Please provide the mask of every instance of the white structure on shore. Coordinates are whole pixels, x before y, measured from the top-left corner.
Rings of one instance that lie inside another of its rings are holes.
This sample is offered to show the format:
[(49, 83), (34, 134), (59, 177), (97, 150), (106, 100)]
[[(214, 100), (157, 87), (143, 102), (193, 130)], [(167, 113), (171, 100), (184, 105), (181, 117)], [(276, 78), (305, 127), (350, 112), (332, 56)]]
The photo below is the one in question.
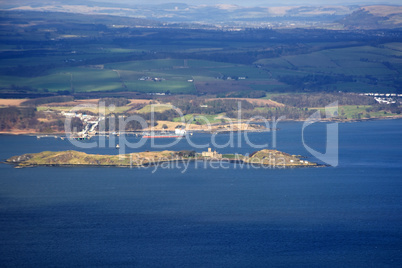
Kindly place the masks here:
[(186, 134), (186, 130), (183, 128), (176, 128), (175, 130), (175, 134), (180, 135), (185, 135)]
[(211, 147), (210, 149), (209, 147), (207, 152), (202, 152), (202, 157), (217, 158), (222, 158), (222, 154), (218, 154), (215, 149), (215, 151), (212, 151)]

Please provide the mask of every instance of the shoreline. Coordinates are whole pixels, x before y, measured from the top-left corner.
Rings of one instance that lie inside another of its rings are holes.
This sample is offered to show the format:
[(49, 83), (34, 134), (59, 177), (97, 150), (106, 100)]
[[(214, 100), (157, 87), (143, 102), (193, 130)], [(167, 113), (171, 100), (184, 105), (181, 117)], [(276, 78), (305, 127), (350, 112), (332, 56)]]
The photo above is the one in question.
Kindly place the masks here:
[(301, 160), (300, 156), (292, 155), (276, 150), (264, 149), (254, 153), (251, 157), (236, 153), (228, 154), (224, 157), (215, 151), (213, 153), (209, 148), (208, 152), (198, 153), (194, 151), (156, 151), (150, 152), (148, 151), (135, 153), (114, 155), (108, 155), (90, 154), (73, 150), (63, 151), (45, 151), (38, 153), (28, 153), (11, 157), (5, 160), (4, 163), (14, 165), (15, 168), (48, 166), (49, 167), (138, 167), (161, 166), (170, 165), (179, 166), (182, 162), (186, 167), (191, 162), (202, 162), (205, 168), (207, 163), (212, 167), (222, 168), (224, 164), (233, 164), (250, 167), (282, 168), (291, 167), (324, 167), (325, 165), (305, 160)]
[(178, 159), (176, 160), (155, 162), (151, 163), (146, 163), (139, 165), (107, 165), (85, 164), (41, 164), (23, 165), (19, 165), (19, 163), (16, 163), (4, 161), (0, 162), (1, 163), (11, 165), (18, 169), (21, 168), (49, 167), (60, 168), (66, 167), (67, 168), (88, 167), (99, 168), (140, 168), (159, 167), (159, 165), (168, 163), (170, 165), (176, 165), (179, 163), (191, 163), (195, 162), (212, 163), (220, 163), (218, 164), (226, 163), (243, 166), (247, 166), (249, 168), (261, 168), (269, 169), (302, 168), (316, 168), (329, 167), (329, 165), (315, 163), (315, 165), (273, 165), (257, 163), (252, 163), (246, 162), (242, 160), (222, 159), (184, 159), (182, 160)]
[[(397, 116), (379, 117), (368, 118), (354, 119), (345, 119), (347, 120), (341, 119), (336, 119), (338, 118), (331, 119), (323, 118), (319, 120), (316, 121), (319, 122), (332, 122), (345, 123), (362, 122), (369, 121), (388, 120), (393, 120), (402, 119), (402, 115)], [(285, 119), (287, 118), (283, 119), (277, 122), (301, 122), (309, 120), (307, 119), (309, 118), (303, 119)], [(264, 121), (251, 121), (255, 123), (260, 123)], [(267, 122), (272, 122), (271, 120)]]
[[(159, 162), (156, 164), (152, 164), (139, 166), (121, 165), (98, 165), (76, 164), (53, 164), (33, 165), (21, 166), (17, 164), (6, 162), (0, 162), (4, 164), (13, 165), (15, 169), (29, 168), (43, 167), (60, 168), (77, 168), (81, 167), (98, 168), (139, 168), (137, 169), (145, 168), (158, 167), (163, 163), (168, 163), (173, 165), (177, 164), (173, 161), (167, 161), (163, 162)], [(318, 168), (329, 167), (329, 165), (319, 164), (313, 166), (281, 165), (271, 165), (261, 164), (249, 163), (238, 161), (231, 160), (225, 163), (237, 165), (238, 164), (242, 169), (242, 165), (247, 167), (249, 169), (253, 168), (276, 169), (282, 169), (303, 168)], [(197, 160), (181, 161), (180, 163), (186, 162), (190, 163), (199, 161), (200, 162), (212, 162), (212, 160), (207, 160), (195, 159)], [(218, 161), (215, 162), (218, 163)]]
[[(344, 120), (338, 119), (321, 119), (317, 121), (317, 122), (352, 123), (369, 121), (390, 120), (395, 120), (402, 119), (402, 115), (398, 116), (380, 117), (373, 118), (351, 119)], [(56, 132), (52, 133), (46, 132), (38, 132), (26, 130), (18, 130), (14, 131), (0, 131), (0, 135), (21, 135), (30, 136), (45, 135), (52, 136), (65, 135), (65, 132)], [(279, 121), (280, 122), (303, 122), (309, 119), (286, 119), (286, 118)], [(244, 130), (240, 130), (240, 132), (264, 132), (264, 130)], [(194, 133), (210, 133), (207, 131), (194, 131)], [(250, 121), (250, 123), (260, 123), (264, 121)], [(272, 122), (270, 119), (268, 122)], [(143, 132), (142, 130), (137, 132)], [(221, 132), (227, 132), (226, 130)], [(237, 132), (236, 130), (232, 132)], [(160, 131), (155, 131), (158, 132)]]

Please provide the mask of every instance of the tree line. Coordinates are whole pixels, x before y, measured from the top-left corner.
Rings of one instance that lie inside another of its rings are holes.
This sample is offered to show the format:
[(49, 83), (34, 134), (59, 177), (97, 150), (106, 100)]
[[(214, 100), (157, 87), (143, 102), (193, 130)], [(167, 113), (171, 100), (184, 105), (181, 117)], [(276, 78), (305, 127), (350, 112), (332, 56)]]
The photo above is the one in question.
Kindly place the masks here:
[(294, 107), (304, 108), (305, 107), (323, 107), (337, 101), (339, 105), (373, 105), (377, 103), (372, 97), (350, 93), (310, 93), (308, 94), (288, 94), (274, 95), (271, 99), (280, 103)]

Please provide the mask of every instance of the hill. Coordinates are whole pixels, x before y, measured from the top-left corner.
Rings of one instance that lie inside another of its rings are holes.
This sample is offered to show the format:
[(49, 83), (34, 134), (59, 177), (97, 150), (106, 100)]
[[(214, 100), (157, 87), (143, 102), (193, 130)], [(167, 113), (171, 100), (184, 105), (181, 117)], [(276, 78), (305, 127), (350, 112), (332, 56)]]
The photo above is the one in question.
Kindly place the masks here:
[(227, 161), (234, 160), (240, 163), (245, 163), (257, 166), (280, 167), (278, 168), (291, 167), (316, 167), (321, 165), (301, 159), (299, 157), (275, 150), (269, 150), (265, 149), (254, 153), (249, 157), (237, 154), (222, 155), (218, 154), (212, 158), (205, 152), (198, 154), (193, 151), (179, 151), (143, 152), (120, 155), (99, 155), (87, 154), (82, 152), (70, 151), (53, 152), (47, 151), (39, 153), (30, 154), (26, 154), (9, 158), (6, 162), (21, 167), (48, 166), (102, 166), (125, 167), (142, 167), (150, 165), (157, 165), (163, 162), (204, 160), (207, 161)]
[(389, 29), (398, 28), (402, 27), (402, 6), (397, 6), (374, 5), (372, 6), (368, 6), (362, 7), (346, 17), (340, 21), (346, 28), (351, 29)]

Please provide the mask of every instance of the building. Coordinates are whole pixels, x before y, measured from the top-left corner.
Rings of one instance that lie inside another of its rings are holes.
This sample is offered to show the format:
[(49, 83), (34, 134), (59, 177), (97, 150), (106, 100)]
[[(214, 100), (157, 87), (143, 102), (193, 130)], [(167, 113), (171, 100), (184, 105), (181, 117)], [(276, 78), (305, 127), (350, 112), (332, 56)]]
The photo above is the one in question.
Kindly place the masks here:
[(182, 128), (176, 128), (175, 130), (175, 134), (180, 135), (185, 135), (186, 133), (186, 129)]
[(215, 149), (213, 152), (211, 148), (210, 149), (209, 147), (207, 152), (202, 152), (202, 157), (217, 158), (222, 158), (222, 154), (218, 154)]
[(60, 113), (66, 117), (77, 117), (77, 114), (72, 112), (65, 112), (63, 111)]

